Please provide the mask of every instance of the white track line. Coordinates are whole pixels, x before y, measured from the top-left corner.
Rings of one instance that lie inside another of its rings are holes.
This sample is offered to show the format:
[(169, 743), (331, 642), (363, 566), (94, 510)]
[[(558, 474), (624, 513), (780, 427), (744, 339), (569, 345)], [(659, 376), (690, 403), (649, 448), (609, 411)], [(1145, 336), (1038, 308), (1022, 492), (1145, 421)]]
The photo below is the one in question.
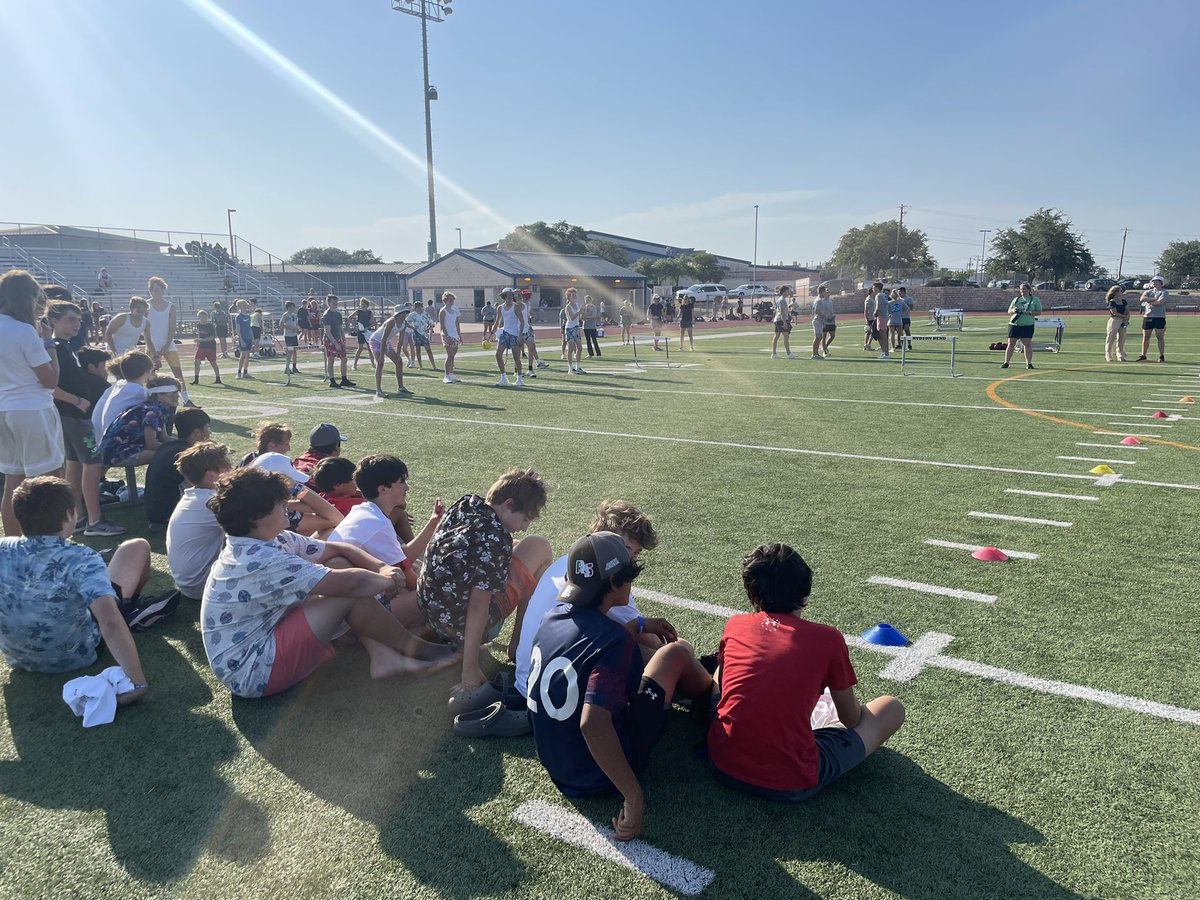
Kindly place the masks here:
[(702, 893), (717, 877), (713, 871), (657, 848), (639, 839), (626, 842), (616, 841), (611, 827), (595, 824), (579, 813), (543, 800), (530, 800), (521, 804), (513, 813), (514, 820), (559, 840), (588, 851), (619, 866), (646, 876), (674, 891), (689, 896)]
[[(931, 644), (946, 646), (953, 637), (935, 632), (929, 632), (917, 638), (910, 647), (881, 646), (869, 643), (857, 635), (842, 633), (849, 648), (893, 657), (893, 661), (906, 658), (918, 648), (923, 665), (977, 677), (1049, 695), (1089, 701), (1109, 707), (1200, 727), (1200, 710), (1189, 709), (1065, 682), (1046, 679), (973, 661), (927, 653)], [(735, 609), (673, 596), (656, 591), (634, 588), (634, 595), (670, 606), (712, 613), (723, 618), (748, 613), (749, 609)], [(907, 681), (915, 677), (914, 666), (907, 666), (904, 671)]]
[(1079, 501), (1099, 501), (1099, 496), (1056, 493), (1008, 488), (1005, 493), (1015, 494), (1019, 495)]
[(871, 576), (868, 580), (869, 584), (899, 588), (917, 592), (968, 600), (984, 603), (996, 603), (997, 596), (970, 591), (881, 576)]
[(1113, 444), (1107, 444), (1084, 442), (1075, 442), (1076, 446), (1085, 447), (1143, 451), (1149, 449), (1146, 445), (1124, 445), (1119, 443)]
[(1109, 459), (1105, 459), (1076, 456), (1060, 455), (1055, 458), (1061, 460), (1088, 462), (1110, 464), (1135, 465), (1137, 462), (1129, 461), (1118, 461)]
[(1149, 428), (1170, 429), (1172, 426), (1168, 424), (1157, 424), (1141, 422), (1112, 421), (1105, 424), (1112, 425), (1122, 425), (1143, 428), (1151, 427)]
[(993, 513), (976, 511), (969, 511), (967, 515), (971, 517), (983, 518), (1029, 524), (1036, 524), (1057, 527), (1072, 527), (1073, 523), (1037, 518), (1024, 517)]
[(1191, 404), (1180, 404), (1164, 403), (1157, 406), (1134, 406), (1130, 408), (1134, 409), (1149, 410), (1154, 411), (1158, 410), (1165, 411), (1165, 407), (1175, 406), (1180, 407), (1180, 411), (1185, 410), (1190, 408)]
[[(973, 553), (983, 549), (983, 545), (966, 544), (933, 539), (928, 539), (923, 542), (927, 545), (950, 549), (965, 550)], [(1039, 558), (1039, 554), (1000, 548), (1004, 554), (1010, 557), (1020, 559), (1035, 560)], [(1070, 495), (1048, 495), (1052, 496), (1072, 496)]]

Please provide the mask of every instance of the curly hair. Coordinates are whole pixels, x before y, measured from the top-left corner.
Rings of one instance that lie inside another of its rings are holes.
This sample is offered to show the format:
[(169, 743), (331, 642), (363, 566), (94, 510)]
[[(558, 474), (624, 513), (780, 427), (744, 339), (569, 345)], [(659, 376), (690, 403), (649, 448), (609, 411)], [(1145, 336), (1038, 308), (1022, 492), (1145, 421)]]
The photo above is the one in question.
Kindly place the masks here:
[(245, 536), (250, 534), (257, 522), (272, 512), (278, 504), (286, 502), (291, 494), (291, 484), (285, 475), (252, 466), (236, 469), (218, 479), (213, 495), (206, 504), (226, 533), (231, 536)]
[(604, 500), (600, 505), (589, 526), (589, 532), (610, 531), (634, 541), (647, 551), (655, 549), (659, 541), (657, 534), (649, 518), (635, 506), (623, 500)]
[(547, 490), (541, 474), (532, 469), (515, 468), (506, 472), (490, 487), (485, 501), (494, 508), (502, 504), (507, 500), (511, 500), (514, 512), (534, 516), (539, 516), (547, 500)]

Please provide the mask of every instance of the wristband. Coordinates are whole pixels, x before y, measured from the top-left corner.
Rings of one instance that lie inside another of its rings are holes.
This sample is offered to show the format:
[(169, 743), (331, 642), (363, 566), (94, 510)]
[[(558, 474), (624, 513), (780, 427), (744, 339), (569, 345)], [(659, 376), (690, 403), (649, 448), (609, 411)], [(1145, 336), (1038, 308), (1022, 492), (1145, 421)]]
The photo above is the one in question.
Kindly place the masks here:
[(148, 683), (140, 683), (142, 684), (134, 683), (132, 689), (133, 691), (140, 690), (148, 688)]
[(44, 348), (49, 349), (53, 348), (55, 345), (54, 339), (43, 339), (43, 344)]
[(638, 615), (638, 633), (640, 634), (644, 633), (645, 624), (645, 620), (644, 616)]
[(81, 408), (85, 398), (77, 396), (75, 403), (76, 406)]

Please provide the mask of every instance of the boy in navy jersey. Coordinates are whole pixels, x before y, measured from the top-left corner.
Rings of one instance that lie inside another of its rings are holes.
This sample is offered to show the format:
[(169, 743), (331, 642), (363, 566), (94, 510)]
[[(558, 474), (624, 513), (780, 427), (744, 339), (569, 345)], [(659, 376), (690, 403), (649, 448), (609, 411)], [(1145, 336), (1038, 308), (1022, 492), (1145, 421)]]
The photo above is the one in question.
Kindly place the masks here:
[(613, 822), (616, 838), (629, 841), (641, 832), (644, 815), (644, 797), (637, 773), (645, 767), (652, 749), (665, 730), (671, 699), (676, 690), (688, 697), (707, 696), (713, 682), (685, 641), (663, 645), (644, 666), (635, 636), (606, 615), (611, 608), (629, 603), (631, 584), (641, 570), (623, 539), (613, 532), (596, 532), (577, 540), (568, 554), (567, 583), (559, 595), (560, 603), (544, 616), (535, 638), (529, 682), (528, 701), (538, 755), (554, 782), (566, 796), (581, 797), (619, 791), (625, 803)]

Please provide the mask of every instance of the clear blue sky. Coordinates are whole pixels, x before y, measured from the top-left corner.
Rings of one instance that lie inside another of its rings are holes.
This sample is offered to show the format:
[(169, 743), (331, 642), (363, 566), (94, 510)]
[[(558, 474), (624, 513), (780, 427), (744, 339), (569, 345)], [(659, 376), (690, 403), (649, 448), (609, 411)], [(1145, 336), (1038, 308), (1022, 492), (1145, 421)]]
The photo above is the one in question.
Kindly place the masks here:
[[(979, 252), (980, 228), (1004, 228), (1042, 205), (1062, 208), (1085, 235), (1099, 263), (1115, 270), (1124, 226), (1131, 228), (1125, 271), (1146, 272), (1167, 241), (1200, 237), (1200, 192), (1195, 175), (1200, 149), (1200, 6), (1192, 0), (1021, 0), (1004, 4), (934, 1), (918, 3), (673, 0), (455, 0), (456, 13), (431, 29), (431, 79), (442, 96), (434, 105), (440, 249), (454, 247), (461, 226), (467, 246), (496, 240), (510, 224), (545, 219), (749, 258), (753, 250), (753, 204), (760, 204), (758, 260), (820, 261), (848, 227), (893, 218), (901, 202), (912, 207), (905, 221), (926, 231), (939, 262), (960, 267)], [(282, 255), (312, 244), (372, 248), (389, 260), (423, 260), (427, 233), (419, 22), (390, 9), (389, 0), (5, 0), (0, 59), (11, 122), (26, 121), (5, 140), (0, 220), (224, 231), (226, 207), (236, 207), (235, 231)]]

